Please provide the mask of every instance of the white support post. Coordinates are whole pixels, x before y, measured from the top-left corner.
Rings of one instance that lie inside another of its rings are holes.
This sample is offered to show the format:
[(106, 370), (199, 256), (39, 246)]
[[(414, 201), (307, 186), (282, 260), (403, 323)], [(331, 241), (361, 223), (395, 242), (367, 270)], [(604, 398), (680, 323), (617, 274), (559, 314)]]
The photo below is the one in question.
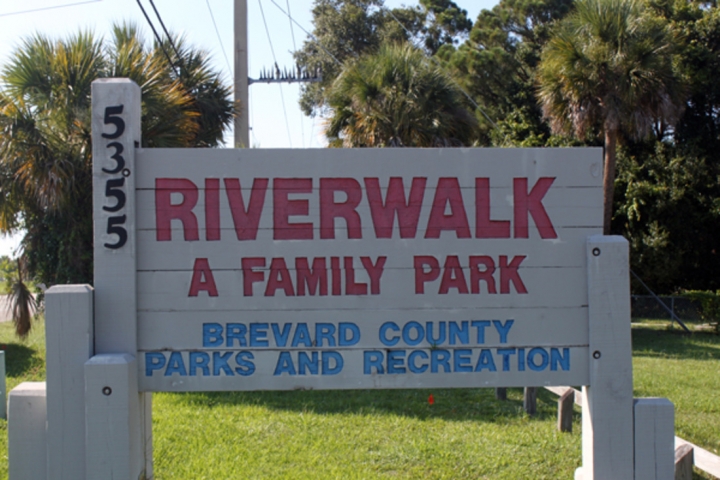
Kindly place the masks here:
[(88, 285), (63, 285), (50, 288), (45, 295), (46, 315), (47, 428), (47, 452), (48, 472), (52, 472), (52, 479), (81, 480), (85, 478), (85, 397), (84, 393), (85, 381), (84, 364), (93, 354), (93, 288)]
[(675, 468), (674, 459), (675, 455), (674, 418), (674, 405), (666, 398), (642, 398), (634, 400), (634, 433), (635, 455), (635, 480), (673, 480)]
[[(136, 276), (137, 254), (136, 248), (135, 151), (141, 144), (141, 91), (139, 85), (128, 79), (112, 78), (93, 81), (92, 88), (93, 183), (95, 323), (95, 354), (124, 354), (137, 355), (137, 283)], [(142, 393), (134, 397), (139, 404), (133, 407), (142, 413), (138, 418), (142, 441), (142, 451), (145, 456), (145, 469), (148, 479), (152, 476), (151, 394)]]
[(142, 414), (138, 400), (137, 377), (137, 364), (133, 356), (125, 354), (108, 354), (93, 356), (85, 365), (86, 450), (86, 479), (132, 479), (151, 478), (151, 474), (146, 473), (141, 423)]
[(624, 238), (617, 236), (593, 236), (588, 238), (587, 247), (588, 280), (590, 385), (583, 387), (582, 439), (583, 467), (575, 476), (584, 480), (633, 480), (633, 415), (632, 362), (630, 314), (629, 259), (628, 243)]
[(8, 448), (9, 480), (43, 480), (47, 479), (46, 463), (45, 459), (47, 454), (46, 431), (46, 393), (45, 382), (23, 382), (10, 392), (8, 406)]
[(7, 396), (6, 373), (5, 352), (0, 350), (0, 418), (7, 420)]

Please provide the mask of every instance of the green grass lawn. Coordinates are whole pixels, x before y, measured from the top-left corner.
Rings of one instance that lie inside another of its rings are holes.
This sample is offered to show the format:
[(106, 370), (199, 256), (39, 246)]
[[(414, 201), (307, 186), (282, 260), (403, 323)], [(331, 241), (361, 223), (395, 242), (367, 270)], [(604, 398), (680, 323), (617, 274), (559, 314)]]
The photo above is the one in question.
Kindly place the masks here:
[[(418, 478), (455, 479), (471, 478), (504, 479), (571, 479), (575, 468), (581, 464), (580, 411), (576, 409), (572, 434), (562, 434), (556, 431), (556, 397), (543, 389), (538, 394), (538, 416), (528, 417), (522, 410), (522, 389), (510, 389), (507, 402), (496, 401), (492, 389), (365, 391), (316, 391), (227, 393), (153, 394), (154, 463), (156, 479), (226, 479), (249, 478), (327, 479)], [(716, 400), (720, 385), (720, 336), (709, 334), (682, 335), (666, 329), (667, 322), (648, 322), (633, 327), (635, 383), (635, 396), (666, 396), (676, 404), (676, 430), (678, 435), (719, 454), (720, 408)], [(14, 338), (10, 324), (0, 324), (0, 343), (6, 352), (9, 390), (22, 381), (35, 381), (44, 379), (44, 330), (40, 323), (25, 343)], [(0, 419), (0, 453), (6, 459), (0, 466), (0, 478), (7, 478), (7, 424)], [(428, 405), (428, 394), (432, 393), (436, 403)]]

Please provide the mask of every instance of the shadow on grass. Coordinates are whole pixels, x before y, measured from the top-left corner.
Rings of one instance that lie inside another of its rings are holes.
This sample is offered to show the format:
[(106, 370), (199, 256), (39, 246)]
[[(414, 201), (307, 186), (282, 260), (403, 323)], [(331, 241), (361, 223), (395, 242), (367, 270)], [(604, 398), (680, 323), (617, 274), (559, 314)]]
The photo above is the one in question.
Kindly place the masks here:
[[(522, 389), (508, 389), (508, 399), (504, 401), (496, 400), (494, 388), (479, 389), (375, 390), (303, 391), (257, 392), (215, 392), (167, 394), (173, 401), (197, 408), (212, 408), (229, 405), (256, 406), (269, 409), (322, 414), (392, 415), (426, 419), (436, 418), (451, 421), (464, 421), (468, 420), (494, 422), (525, 416), (522, 399)], [(537, 414), (530, 419), (543, 421), (557, 416), (557, 397), (544, 389), (538, 388)], [(431, 393), (435, 402), (431, 405), (429, 399)]]
[(44, 359), (40, 357), (37, 351), (22, 344), (8, 343), (1, 346), (5, 352), (6, 372), (7, 377), (19, 377), (28, 373), (44, 363)]
[(632, 330), (633, 355), (637, 357), (652, 357), (686, 359), (703, 360), (720, 360), (720, 336), (712, 332), (696, 332), (688, 334), (678, 330), (661, 329), (635, 325)]

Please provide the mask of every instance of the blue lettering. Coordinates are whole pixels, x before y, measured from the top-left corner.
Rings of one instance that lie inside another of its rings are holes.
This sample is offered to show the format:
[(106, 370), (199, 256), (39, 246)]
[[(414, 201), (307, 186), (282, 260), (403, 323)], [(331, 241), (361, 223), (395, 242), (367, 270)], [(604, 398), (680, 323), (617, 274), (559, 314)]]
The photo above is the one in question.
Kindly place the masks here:
[(510, 356), (516, 354), (516, 348), (506, 348), (504, 349), (497, 349), (497, 353), (503, 356), (503, 371), (510, 371)]
[(334, 337), (335, 331), (335, 325), (328, 323), (317, 323), (315, 327), (316, 334), (315, 335), (316, 345), (319, 347), (325, 346), (323, 344), (323, 340), (327, 340), (329, 346), (333, 347), (336, 346)]
[[(426, 363), (418, 366), (415, 361), (416, 357), (421, 357), (423, 361), (428, 359), (428, 356), (426, 352), (422, 350), (413, 350), (408, 357), (408, 366), (409, 370), (413, 373), (423, 373), (428, 369), (428, 364)], [(427, 323), (432, 323), (431, 321)]]
[(234, 374), (228, 363), (233, 352), (220, 353), (222, 352), (213, 352), (213, 376), (220, 376), (220, 369), (228, 376), (233, 376)]
[(559, 365), (563, 371), (570, 371), (570, 348), (562, 348), (562, 356), (560, 353), (560, 349), (556, 348), (551, 348), (551, 371), (557, 371)]
[[(356, 324), (352, 323), (339, 323), (338, 328), (339, 346), (351, 346), (357, 344), (360, 340), (360, 329)], [(348, 332), (351, 335), (348, 338)]]
[(165, 371), (164, 376), (171, 376), (174, 372), (182, 376), (187, 376), (187, 373), (182, 356), (181, 352), (172, 352), (169, 359), (167, 368)]
[(450, 362), (451, 355), (449, 351), (440, 349), (430, 350), (431, 358), (431, 373), (438, 373), (439, 367), (442, 366), (445, 373), (451, 373)]
[(382, 343), (387, 346), (393, 346), (397, 344), (399, 340), (399, 335), (389, 339), (386, 335), (387, 330), (392, 330), (398, 332), (401, 330), (395, 322), (386, 322), (380, 327), (379, 334), (379, 338)]
[(445, 343), (446, 339), (446, 322), (441, 321), (438, 325), (438, 338), (434, 338), (433, 331), (434, 322), (426, 322), (426, 331), (427, 339), (431, 346), (436, 346)]
[(310, 337), (309, 331), (306, 323), (298, 323), (294, 334), (292, 343), (292, 347), (298, 347), (302, 342), (305, 347), (312, 347), (312, 341)]
[(236, 355), (235, 360), (239, 367), (235, 369), (236, 373), (242, 376), (249, 376), (253, 374), (255, 370), (255, 364), (249, 360), (255, 359), (253, 353), (248, 351), (241, 351)]
[(311, 352), (311, 358), (307, 352), (301, 351), (298, 354), (298, 371), (300, 375), (306, 375), (306, 367), (311, 375), (317, 375), (319, 371), (319, 359), (318, 352), (316, 351)]
[[(547, 352), (542, 348), (537, 347), (530, 350), (527, 358), (530, 369), (534, 371), (541, 371), (547, 368), (549, 363), (549, 356)], [(541, 358), (541, 363), (537, 364), (534, 359), (539, 355)]]
[[(343, 358), (338, 352), (334, 351), (322, 351), (322, 375), (336, 375), (342, 370), (343, 366)], [(336, 366), (332, 367), (330, 365), (330, 360), (334, 360)]]
[(460, 340), (460, 344), (466, 345), (469, 344), (469, 325), (468, 321), (464, 321), (460, 322), (460, 326), (458, 326), (458, 323), (453, 321), (449, 325), (449, 345), (456, 345), (456, 340)]
[(153, 371), (162, 369), (165, 365), (166, 359), (164, 354), (159, 352), (146, 352), (145, 356), (146, 372), (146, 376), (152, 376)]
[(264, 347), (268, 346), (267, 334), (268, 324), (266, 323), (251, 323), (250, 326), (250, 347)]
[[(412, 321), (405, 324), (402, 330), (402, 338), (404, 342), (408, 345), (413, 346), (417, 345), (423, 341), (424, 335), (424, 329), (418, 322)], [(417, 336), (413, 339), (410, 333), (413, 329), (417, 331)]]
[(453, 364), (455, 372), (472, 372), (472, 367), (470, 363), (470, 356), (473, 352), (469, 349), (454, 349), (453, 352)]
[(189, 357), (189, 376), (197, 376), (197, 370), (199, 367), (202, 371), (203, 376), (209, 376), (210, 374), (209, 361), (210, 363), (210, 355), (205, 352), (190, 352)]
[(279, 329), (279, 324), (275, 323), (271, 323), (271, 327), (275, 341), (275, 344), (279, 347), (285, 347), (291, 330), (292, 324), (288, 323), (283, 324), (282, 330)]
[(383, 364), (384, 356), (381, 351), (363, 351), (364, 363), (364, 374), (368, 375), (372, 374), (372, 370), (373, 366), (376, 370), (376, 373), (380, 374), (384, 374), (384, 369)]
[(505, 322), (505, 324), (498, 320), (493, 320), (493, 324), (495, 327), (500, 337), (500, 344), (506, 344), (509, 331), (514, 323), (514, 320), (510, 319)]
[(403, 374), (407, 372), (404, 366), (404, 363), (406, 352), (405, 350), (389, 350), (387, 353), (387, 374)]
[(519, 348), (517, 349), (518, 355), (518, 371), (525, 371), (525, 349), (523, 348)]
[(227, 347), (232, 348), (234, 343), (233, 340), (237, 340), (239, 346), (243, 347), (247, 347), (246, 339), (247, 329), (246, 325), (239, 323), (228, 323), (226, 327), (227, 329), (226, 338), (227, 336)]
[(296, 375), (296, 371), (292, 359), (290, 352), (285, 351), (280, 353), (273, 376), (278, 376), (282, 374), (282, 373), (286, 373), (292, 376)]
[(477, 329), (477, 345), (481, 345), (485, 343), (485, 329), (491, 325), (491, 321), (482, 320), (484, 321), (472, 321), (471, 326)]
[(492, 353), (490, 349), (482, 349), (481, 351), (474, 372), (480, 372), (486, 369), (494, 373), (497, 370), (495, 364)]
[(218, 323), (203, 323), (203, 347), (218, 347), (222, 345), (223, 341), (223, 327)]

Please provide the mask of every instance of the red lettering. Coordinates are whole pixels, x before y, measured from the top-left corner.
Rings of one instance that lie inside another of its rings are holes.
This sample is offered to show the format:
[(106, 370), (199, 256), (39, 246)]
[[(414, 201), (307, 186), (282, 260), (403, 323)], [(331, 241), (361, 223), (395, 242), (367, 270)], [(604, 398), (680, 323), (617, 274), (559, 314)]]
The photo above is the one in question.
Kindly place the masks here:
[(375, 264), (373, 266), (372, 260), (368, 257), (361, 257), (360, 259), (370, 279), (371, 291), (372, 296), (380, 294), (380, 281), (387, 258), (386, 256), (378, 257), (378, 258)]
[[(357, 180), (350, 178), (320, 178), (320, 239), (335, 239), (335, 229), (334, 218), (342, 218), (346, 221), (347, 237), (352, 240), (362, 238), (361, 219), (356, 210), (362, 199), (362, 189)], [(335, 192), (342, 192), (346, 194), (346, 201), (339, 203), (335, 203)]]
[(266, 195), (266, 191), (269, 183), (268, 179), (262, 178), (254, 178), (250, 198), (247, 209), (245, 209), (240, 182), (238, 178), (225, 178), (224, 182), (236, 233), (238, 240), (256, 240), (261, 215)]
[(542, 203), (543, 198), (554, 181), (555, 177), (543, 177), (539, 179), (528, 194), (528, 178), (517, 178), (513, 179), (514, 212), (514, 238), (529, 238), (528, 215), (532, 216), (541, 238), (544, 239), (552, 239), (557, 238), (557, 234), (549, 217)]
[(289, 200), (288, 195), (292, 193), (312, 193), (312, 179), (308, 178), (274, 178), (273, 183), (273, 230), (275, 240), (301, 240), (313, 238), (313, 224), (309, 222), (303, 223), (289, 223), (289, 217), (295, 215), (300, 215), (307, 216), (309, 213), (309, 200), (305, 199)]
[(439, 291), (438, 294), (447, 294), (450, 288), (456, 288), (460, 294), (467, 294), (468, 290), (466, 281), (458, 256), (447, 256), (445, 261), (443, 275)]
[[(493, 259), (488, 256), (469, 256), (470, 272), (471, 293), (476, 294), (481, 293), (480, 285), (480, 281), (485, 281), (487, 288), (489, 294), (497, 294), (495, 282), (493, 275), (495, 271), (495, 265)], [(480, 270), (480, 265), (485, 266), (484, 270)]]
[(220, 218), (219, 195), (220, 184), (219, 179), (207, 178), (205, 181), (205, 217), (206, 239), (208, 241), (216, 241), (220, 240)]
[(345, 295), (367, 295), (367, 284), (363, 283), (355, 283), (355, 273), (353, 263), (353, 257), (344, 257), (345, 281)]
[[(458, 180), (457, 178), (439, 178), (425, 236), (425, 238), (440, 238), (441, 231), (455, 231), (457, 238), (471, 238), (470, 229), (466, 213)], [(447, 204), (449, 205), (451, 213), (446, 216), (445, 212)]]
[(212, 272), (207, 258), (197, 258), (194, 263), (191, 283), (188, 295), (190, 297), (197, 297), (200, 291), (206, 291), (210, 297), (217, 297), (218, 293)]
[(254, 271), (253, 268), (264, 268), (266, 263), (265, 258), (259, 257), (248, 257), (246, 258), (242, 258), (241, 262), (241, 266), (243, 273), (243, 292), (244, 296), (253, 296), (253, 283), (264, 281), (264, 273), (262, 270), (258, 271)]
[[(414, 259), (415, 281), (415, 294), (424, 294), (424, 283), (436, 280), (440, 274), (440, 268), (438, 260), (433, 256), (415, 256)], [(425, 271), (425, 267), (429, 267), (429, 271)]]
[(339, 257), (331, 257), (331, 280), (332, 284), (331, 286), (331, 290), (332, 295), (337, 296), (342, 295), (341, 286), (341, 278), (340, 261)]
[(378, 178), (365, 178), (364, 180), (374, 228), (377, 238), (392, 238), (392, 234), (394, 219), (397, 214), (400, 233), (400, 238), (415, 238), (417, 230), (427, 179), (423, 177), (413, 178), (408, 200), (406, 201), (403, 181), (402, 177), (390, 177), (386, 196), (384, 203), (382, 196)]
[(490, 178), (475, 178), (475, 184), (476, 222), (476, 238), (510, 238), (510, 221), (490, 220)]
[(322, 257), (314, 258), (311, 271), (308, 262), (308, 258), (295, 258), (297, 291), (298, 296), (306, 296), (306, 284), (308, 295), (316, 295), (319, 285), (319, 296), (326, 296), (328, 292), (328, 284), (326, 264), (326, 260)]
[[(185, 241), (199, 241), (199, 231), (197, 218), (192, 211), (198, 201), (198, 188), (190, 179), (168, 178), (156, 178), (155, 185), (156, 241), (171, 241), (171, 221), (174, 219), (181, 220)], [(178, 204), (173, 204), (171, 199), (174, 192), (182, 195), (182, 201)]]
[(286, 296), (293, 296), (295, 295), (291, 277), (285, 262), (284, 258), (273, 258), (271, 262), (269, 276), (265, 291), (264, 296), (274, 296), (277, 289), (282, 289)]
[(518, 269), (521, 263), (527, 256), (515, 256), (509, 264), (507, 263), (508, 257), (506, 256), (499, 256), (500, 270), (500, 294), (506, 294), (510, 293), (510, 283), (513, 283), (517, 292), (521, 294), (528, 294), (527, 290), (522, 280), (519, 275)]

